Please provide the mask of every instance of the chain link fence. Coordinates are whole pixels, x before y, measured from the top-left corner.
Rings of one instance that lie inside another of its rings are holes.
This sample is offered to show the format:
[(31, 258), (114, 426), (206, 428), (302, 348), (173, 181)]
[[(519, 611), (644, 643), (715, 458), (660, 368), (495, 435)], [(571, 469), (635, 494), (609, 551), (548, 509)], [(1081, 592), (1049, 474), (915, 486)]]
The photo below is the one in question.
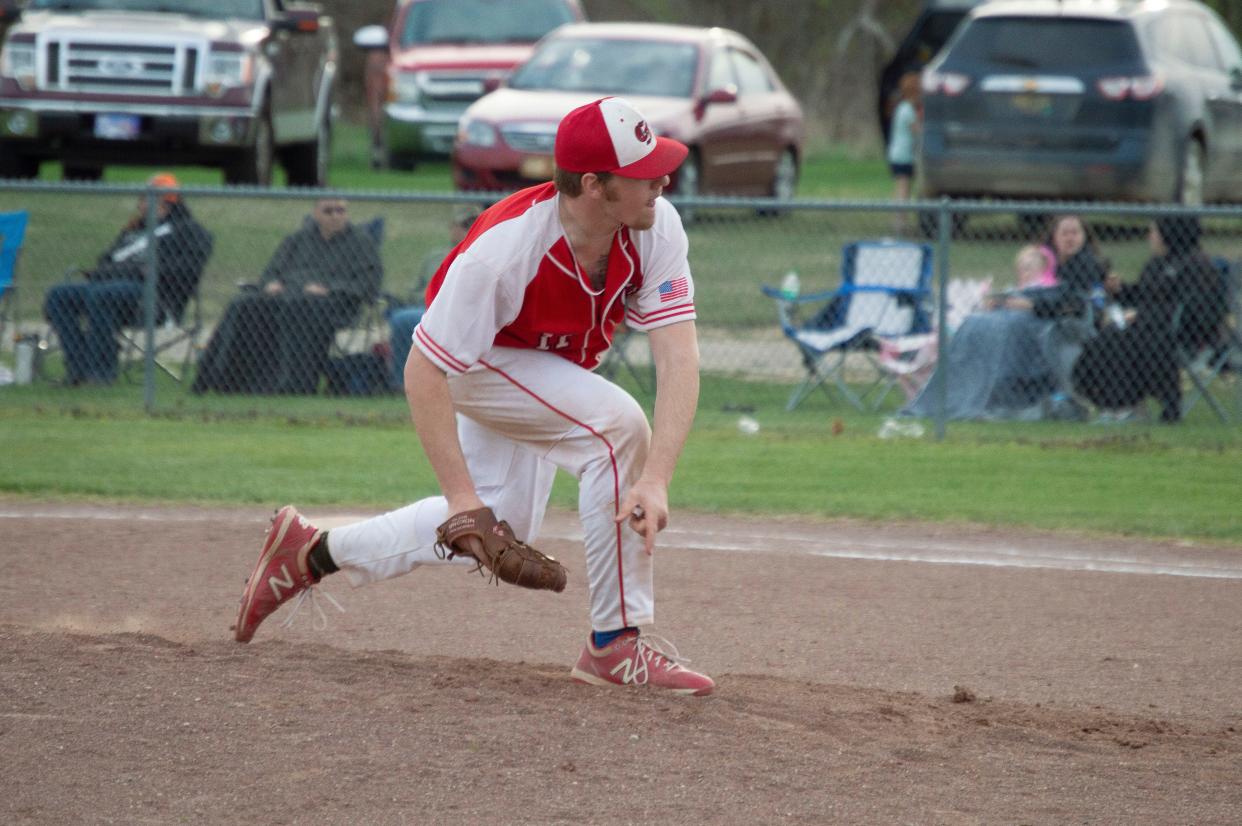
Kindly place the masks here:
[[(962, 421), (1178, 422), (1229, 425), (1242, 421), (1238, 291), (1242, 254), (1242, 209), (943, 202), (918, 204), (698, 199), (678, 204), (688, 225), (706, 396), (727, 410), (873, 416), (892, 432)], [(0, 187), (0, 211), (26, 211), (30, 219), (16, 268), (16, 293), (5, 296), (0, 396), (6, 403), (143, 405), (148, 409), (364, 415), (405, 415), (400, 373), (429, 275), (485, 202), (475, 196), (257, 190), (13, 183)], [(653, 393), (654, 379), (644, 336), (621, 331), (602, 370), (643, 398)]]

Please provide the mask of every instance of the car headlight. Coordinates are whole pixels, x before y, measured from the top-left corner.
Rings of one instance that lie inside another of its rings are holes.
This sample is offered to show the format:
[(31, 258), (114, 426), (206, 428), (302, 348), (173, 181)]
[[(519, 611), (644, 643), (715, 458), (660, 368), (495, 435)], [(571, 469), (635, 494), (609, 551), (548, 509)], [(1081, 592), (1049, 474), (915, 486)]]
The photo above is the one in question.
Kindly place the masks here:
[(254, 57), (250, 52), (227, 51), (214, 51), (209, 54), (204, 73), (204, 87), (210, 95), (219, 95), (226, 88), (247, 85), (253, 81)]
[(0, 76), (13, 78), (24, 88), (31, 88), (35, 85), (36, 69), (36, 49), (34, 43), (16, 42), (9, 42), (0, 52)]
[(497, 133), (495, 127), (486, 121), (475, 119), (463, 119), (459, 126), (458, 139), (462, 144), (485, 148), (494, 146), (497, 142)]
[(407, 104), (419, 104), (422, 99), (423, 89), (426, 73), (422, 72), (409, 72), (397, 71), (392, 78), (389, 88), (389, 100), (396, 103)]

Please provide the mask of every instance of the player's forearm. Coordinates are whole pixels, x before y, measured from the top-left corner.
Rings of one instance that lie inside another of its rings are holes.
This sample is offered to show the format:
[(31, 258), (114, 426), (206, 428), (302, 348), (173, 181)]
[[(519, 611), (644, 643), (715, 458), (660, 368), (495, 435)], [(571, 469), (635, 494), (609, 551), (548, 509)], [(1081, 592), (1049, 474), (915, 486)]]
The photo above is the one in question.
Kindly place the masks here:
[(699, 392), (699, 361), (695, 325), (690, 321), (655, 330), (650, 333), (650, 341), (656, 368), (656, 400), (652, 426), (652, 441), (641, 478), (669, 484), (696, 414)]
[(457, 433), (456, 420), (446, 375), (417, 348), (413, 347), (407, 360), (404, 373), (406, 393), (412, 419), (425, 453), (449, 505), (450, 514), (482, 506), (467, 467)]

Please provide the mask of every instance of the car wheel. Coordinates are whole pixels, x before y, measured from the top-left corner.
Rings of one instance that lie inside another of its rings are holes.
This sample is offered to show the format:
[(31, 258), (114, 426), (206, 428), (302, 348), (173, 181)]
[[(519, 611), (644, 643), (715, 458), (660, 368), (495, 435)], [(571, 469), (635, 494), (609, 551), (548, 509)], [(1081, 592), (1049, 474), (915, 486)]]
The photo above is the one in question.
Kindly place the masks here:
[(65, 164), (62, 169), (62, 177), (64, 180), (87, 181), (98, 181), (102, 179), (103, 173), (103, 168), (96, 166), (74, 165)]
[[(939, 237), (939, 213), (935, 211), (925, 211), (919, 211), (918, 221), (920, 233), (924, 239), (936, 241)], [(968, 213), (951, 213), (951, 238), (961, 238), (965, 233), (968, 220)]]
[(1022, 239), (1029, 240), (1039, 240), (1046, 235), (1048, 224), (1051, 216), (1047, 213), (1019, 213), (1017, 217), (1019, 234)]
[(1176, 199), (1178, 203), (1189, 206), (1201, 206), (1204, 202), (1204, 166), (1205, 154), (1203, 145), (1198, 139), (1189, 138), (1186, 143)]
[(224, 179), (227, 184), (247, 184), (263, 186), (270, 186), (274, 159), (273, 137), (269, 115), (265, 112), (255, 121), (255, 133), (252, 145), (241, 152), (235, 161), (224, 168)]
[[(677, 172), (677, 182), (675, 190), (675, 194), (680, 197), (697, 197), (701, 190), (701, 164), (696, 150), (692, 148)], [(681, 205), (677, 207), (684, 225), (693, 223), (696, 217), (694, 208)]]
[(283, 159), (283, 164), (289, 185), (319, 187), (327, 186), (328, 180), (328, 169), (331, 150), (331, 129), (329, 121), (325, 118), (321, 120), (316, 131), (316, 139), (312, 142), (298, 145), (287, 150)]
[[(786, 149), (782, 153), (774, 169), (772, 181), (770, 187), (770, 195), (778, 201), (789, 201), (794, 197), (798, 179), (798, 168), (796, 158), (792, 149)], [(769, 216), (776, 216), (784, 213), (781, 209), (760, 209), (757, 214)]]
[(389, 169), (404, 171), (413, 171), (417, 166), (418, 159), (416, 155), (408, 153), (399, 153), (389, 152), (387, 156), (387, 165)]
[(19, 179), (37, 178), (40, 164), (36, 159), (19, 154), (11, 144), (0, 144), (0, 178)]

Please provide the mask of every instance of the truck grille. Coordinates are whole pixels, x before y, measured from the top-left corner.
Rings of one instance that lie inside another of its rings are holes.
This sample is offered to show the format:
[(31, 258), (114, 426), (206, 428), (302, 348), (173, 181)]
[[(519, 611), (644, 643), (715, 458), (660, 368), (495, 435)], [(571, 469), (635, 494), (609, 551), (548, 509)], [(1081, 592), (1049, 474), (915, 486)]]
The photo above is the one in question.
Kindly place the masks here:
[(455, 101), (472, 102), (484, 93), (484, 78), (483, 74), (455, 73), (432, 73), (428, 74), (423, 83), (423, 90), (426, 97), (434, 101)]
[(177, 96), (192, 92), (197, 85), (201, 46), (197, 44), (175, 43), (164, 45), (101, 41), (65, 38), (48, 40), (45, 45), (46, 67), (45, 88), (60, 91), (135, 94), (158, 96)]

